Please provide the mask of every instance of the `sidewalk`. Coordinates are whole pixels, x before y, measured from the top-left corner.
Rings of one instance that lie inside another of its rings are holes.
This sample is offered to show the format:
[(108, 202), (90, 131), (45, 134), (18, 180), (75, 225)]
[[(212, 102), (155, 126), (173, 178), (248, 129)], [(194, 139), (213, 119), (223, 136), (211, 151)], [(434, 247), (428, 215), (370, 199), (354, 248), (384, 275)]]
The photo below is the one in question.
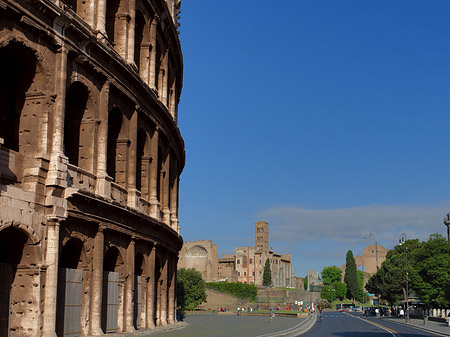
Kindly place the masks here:
[(410, 318), (410, 322), (406, 323), (405, 319), (401, 320), (400, 318), (396, 317), (384, 317), (382, 318), (399, 324), (410, 325), (418, 328), (422, 330), (436, 333), (441, 334), (446, 336), (450, 336), (450, 327), (444, 322), (430, 321), (429, 319), (427, 325), (424, 325), (424, 319), (414, 318)]

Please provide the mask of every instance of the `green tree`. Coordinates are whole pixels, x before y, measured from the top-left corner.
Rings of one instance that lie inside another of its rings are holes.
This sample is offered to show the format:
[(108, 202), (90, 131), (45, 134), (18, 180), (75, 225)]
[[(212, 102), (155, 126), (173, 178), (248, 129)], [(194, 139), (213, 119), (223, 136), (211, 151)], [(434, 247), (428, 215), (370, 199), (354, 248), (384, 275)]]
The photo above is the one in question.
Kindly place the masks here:
[(197, 306), (206, 301), (207, 295), (206, 297), (205, 283), (200, 272), (193, 269), (186, 269), (182, 268), (178, 270), (177, 279), (177, 302), (183, 309), (188, 310), (194, 310)]
[(336, 266), (327, 266), (329, 267), (324, 267), (321, 274), (323, 283), (325, 285), (331, 285), (336, 281), (341, 282), (342, 278), (342, 272), (340, 268)]
[(337, 281), (336, 280), (333, 284), (333, 288), (335, 289), (336, 298), (340, 300), (343, 300), (346, 296), (347, 292), (347, 288), (345, 284), (341, 282)]
[(264, 269), (263, 274), (263, 286), (270, 286), (272, 285), (271, 272), (270, 265), (270, 261), (268, 257), (266, 260)]
[(346, 295), (348, 299), (355, 299), (358, 293), (358, 285), (357, 272), (356, 263), (353, 254), (351, 250), (349, 250), (346, 255), (346, 264), (344, 278), (344, 283), (346, 284), (347, 288), (347, 295)]
[(450, 268), (449, 241), (443, 236), (437, 233), (431, 235), (428, 240), (421, 243), (417, 248), (413, 249), (408, 248), (408, 271), (410, 283), (410, 288), (418, 294), (423, 302), (428, 303), (440, 308), (448, 308), (450, 305)]
[(308, 276), (304, 276), (306, 277), (303, 279), (304, 287), (304, 289), (307, 290), (308, 288)]

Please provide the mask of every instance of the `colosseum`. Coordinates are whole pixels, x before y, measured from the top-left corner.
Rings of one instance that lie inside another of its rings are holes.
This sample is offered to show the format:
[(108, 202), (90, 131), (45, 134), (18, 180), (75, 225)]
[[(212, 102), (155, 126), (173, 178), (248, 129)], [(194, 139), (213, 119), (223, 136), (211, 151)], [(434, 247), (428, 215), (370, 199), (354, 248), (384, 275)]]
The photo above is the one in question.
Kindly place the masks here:
[(175, 323), (176, 300), (175, 295), (178, 253), (183, 244), (178, 221), (178, 182), (185, 163), (184, 143), (177, 125), (178, 106), (182, 85), (183, 61), (178, 33), (180, 0), (0, 0), (0, 304), (0, 336), (83, 336), (148, 329)]

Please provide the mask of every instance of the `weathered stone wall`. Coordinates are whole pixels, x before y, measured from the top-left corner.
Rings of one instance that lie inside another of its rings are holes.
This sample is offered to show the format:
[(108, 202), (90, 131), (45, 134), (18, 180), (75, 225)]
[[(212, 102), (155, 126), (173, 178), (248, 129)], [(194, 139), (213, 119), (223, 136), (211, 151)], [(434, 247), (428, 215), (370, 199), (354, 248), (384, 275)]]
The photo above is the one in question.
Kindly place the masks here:
[(217, 245), (213, 244), (211, 240), (199, 240), (192, 242), (185, 242), (179, 254), (178, 268), (184, 268), (188, 269), (193, 268), (202, 273), (202, 278), (207, 282), (217, 282), (219, 279), (218, 273), (219, 267), (219, 263), (217, 253)]
[[(184, 143), (177, 125), (179, 99), (181, 92), (183, 63), (178, 32), (179, 0), (113, 1), (7, 0), (0, 4), (0, 175), (0, 249), (1, 289), (10, 289), (9, 297), (2, 297), (0, 317), (0, 335), (27, 337), (64, 335), (64, 322), (73, 319), (83, 335), (101, 335), (109, 331), (126, 332), (174, 323), (177, 255), (182, 245), (178, 220), (178, 181), (185, 162)], [(78, 292), (67, 295), (65, 281), (67, 269), (80, 276)], [(67, 317), (64, 311), (68, 296), (72, 296), (81, 313), (81, 317)], [(111, 292), (117, 298), (109, 298), (106, 277), (118, 275)], [(103, 309), (113, 302), (117, 305), (113, 323)]]

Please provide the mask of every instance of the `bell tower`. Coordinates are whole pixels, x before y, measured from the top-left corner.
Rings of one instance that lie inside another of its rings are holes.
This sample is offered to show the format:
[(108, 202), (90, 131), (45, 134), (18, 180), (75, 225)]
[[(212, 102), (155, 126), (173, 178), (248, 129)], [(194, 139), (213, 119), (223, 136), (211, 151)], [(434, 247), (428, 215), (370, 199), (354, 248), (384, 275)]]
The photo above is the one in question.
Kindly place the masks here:
[(269, 223), (266, 222), (262, 220), (255, 222), (255, 248), (256, 252), (268, 252), (269, 248)]

